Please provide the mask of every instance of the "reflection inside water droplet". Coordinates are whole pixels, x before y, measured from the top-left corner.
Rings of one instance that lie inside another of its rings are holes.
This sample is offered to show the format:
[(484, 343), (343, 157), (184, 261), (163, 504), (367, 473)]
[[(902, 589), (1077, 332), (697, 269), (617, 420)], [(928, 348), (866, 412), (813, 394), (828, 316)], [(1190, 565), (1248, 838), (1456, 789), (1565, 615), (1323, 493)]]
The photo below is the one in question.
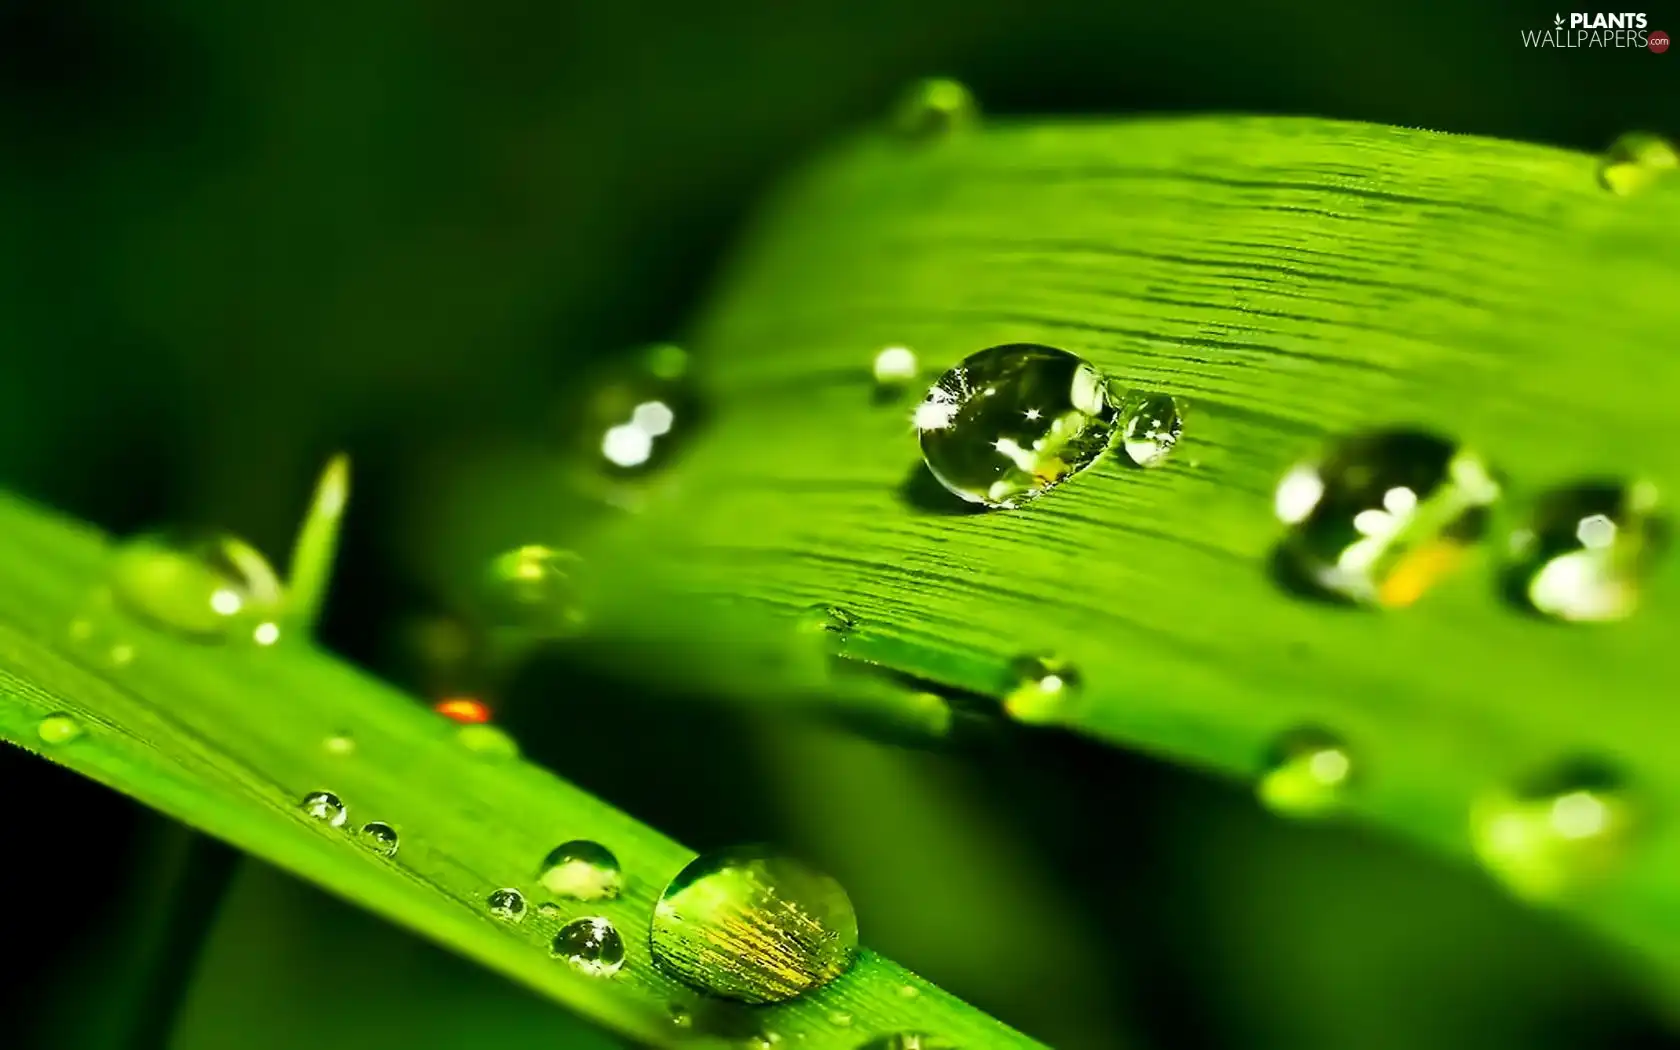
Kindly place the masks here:
[(614, 854), (601, 844), (586, 840), (573, 840), (557, 846), (544, 858), (539, 873), (539, 880), (544, 887), (558, 896), (583, 901), (609, 900), (617, 897), (622, 890), (623, 878), (619, 862)]
[(301, 800), (300, 805), (304, 812), (314, 819), (326, 822), (333, 827), (342, 827), (347, 819), (347, 808), (337, 795), (325, 791), (316, 791), (307, 795)]
[(993, 508), (1013, 508), (1037, 498), (1092, 465), (1108, 447), (1117, 415), (1104, 379), (1091, 364), (1063, 350), (1031, 344), (1013, 344), (986, 349), (966, 359), (942, 377), (919, 406), (914, 416), (924, 460), (931, 473), (946, 489), (965, 500)]
[(1052, 654), (1031, 654), (1018, 657), (1010, 663), (1009, 680), (1003, 703), (1006, 714), (1016, 721), (1032, 724), (1048, 724), (1064, 719), (1077, 699), (1082, 687), (1082, 678), (1076, 666)]
[(1600, 762), (1576, 760), (1510, 788), (1489, 792), (1476, 802), (1471, 811), (1471, 831), (1476, 852), (1486, 869), (1519, 896), (1538, 901), (1554, 900), (1610, 874), (1621, 859), (1637, 829), (1639, 816), (1632, 794), (1614, 769)]
[(1636, 610), (1641, 589), (1669, 542), (1669, 524), (1658, 508), (1657, 493), (1651, 485), (1601, 481), (1564, 486), (1547, 492), (1537, 502), (1529, 523), (1513, 536), (1504, 573), (1505, 592), (1512, 601), (1539, 614), (1562, 621), (1579, 622), (1611, 621), (1626, 618)]
[(897, 134), (909, 141), (929, 141), (972, 127), (979, 120), (979, 107), (973, 95), (964, 84), (948, 78), (927, 78), (910, 85), (901, 98), (893, 115), (893, 126)]
[(563, 927), (555, 934), (550, 950), (555, 957), (563, 959), (576, 969), (592, 976), (611, 976), (622, 968), (625, 957), (625, 949), (621, 936), (610, 921), (601, 917), (588, 917), (574, 920)]
[(1680, 167), (1680, 156), (1672, 144), (1660, 136), (1645, 132), (1630, 132), (1618, 137), (1600, 158), (1598, 169), (1599, 182), (1606, 189), (1620, 196), (1625, 196), (1642, 191)]
[(517, 888), (501, 888), (490, 893), (486, 899), (486, 906), (491, 915), (506, 921), (519, 922), (524, 919), (527, 909), (525, 897)]
[(396, 854), (399, 844), (398, 833), (392, 826), (384, 822), (374, 821), (363, 825), (359, 832), (360, 840), (372, 851), (388, 857)]
[(1183, 404), (1176, 398), (1161, 393), (1139, 397), (1127, 405), (1122, 426), (1122, 447), (1131, 463), (1141, 467), (1153, 467), (1164, 463), (1177, 445), (1183, 430)]
[(1302, 818), (1322, 816), (1340, 807), (1354, 778), (1355, 766), (1352, 755), (1344, 741), (1334, 734), (1316, 727), (1302, 727), (1282, 734), (1271, 746), (1266, 757), (1266, 767), (1256, 786), (1257, 797), (1269, 808), (1283, 815)]
[(280, 636), (279, 620), (283, 602), (282, 585), (266, 559), (254, 548), (229, 534), (170, 531), (142, 534), (123, 542), (116, 550), (111, 569), (111, 589), (121, 608), (150, 624), (199, 641), (240, 639), (271, 646)]

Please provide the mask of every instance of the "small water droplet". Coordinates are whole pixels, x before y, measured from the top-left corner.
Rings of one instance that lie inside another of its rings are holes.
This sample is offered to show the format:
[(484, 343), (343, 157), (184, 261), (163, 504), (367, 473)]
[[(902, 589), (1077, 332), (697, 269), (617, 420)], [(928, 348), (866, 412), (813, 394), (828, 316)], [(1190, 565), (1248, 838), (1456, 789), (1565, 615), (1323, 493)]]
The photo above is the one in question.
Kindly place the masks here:
[(1471, 829), (1474, 848), (1485, 867), (1519, 896), (1536, 901), (1555, 900), (1611, 873), (1637, 830), (1638, 812), (1628, 789), (1614, 769), (1596, 761), (1576, 760), (1514, 787), (1491, 792), (1476, 802), (1471, 811)]
[(902, 1032), (873, 1039), (859, 1047), (858, 1050), (956, 1050), (955, 1044), (934, 1036), (917, 1032)]
[(501, 888), (490, 893), (486, 899), (486, 905), (490, 913), (497, 918), (516, 923), (524, 920), (527, 909), (525, 897), (517, 888)]
[(356, 746), (353, 736), (346, 732), (341, 732), (327, 738), (323, 743), (323, 748), (330, 754), (343, 756), (354, 753)]
[(601, 917), (587, 917), (572, 921), (560, 929), (553, 939), (551, 951), (554, 956), (563, 959), (576, 969), (592, 976), (611, 976), (622, 968), (625, 958), (625, 948), (621, 936), (610, 921)]
[(71, 714), (61, 712), (48, 715), (41, 719), (37, 726), (37, 736), (44, 744), (59, 745), (68, 743), (80, 737), (84, 731), (79, 721)]
[(342, 827), (347, 819), (347, 808), (337, 795), (324, 791), (315, 791), (304, 796), (300, 803), (301, 808), (312, 818), (323, 821), (334, 827)]
[(918, 998), (921, 994), (919, 989), (915, 986), (906, 984), (900, 987), (899, 994), (901, 998), (910, 999)]
[(780, 1034), (770, 1030), (767, 1030), (754, 1034), (747, 1039), (745, 1045), (753, 1050), (771, 1050), (783, 1041)]
[(256, 549), (229, 534), (174, 531), (144, 534), (128, 539), (117, 548), (111, 568), (112, 592), (125, 610), (148, 623), (197, 640), (216, 641), (240, 638), (269, 646), (281, 636), (277, 622), (283, 606), (283, 587), (267, 560)]
[(503, 730), (491, 724), (471, 724), (460, 726), (456, 732), (456, 739), (461, 745), (469, 750), (489, 757), (506, 759), (517, 758), (521, 752), (517, 742)]
[(562, 913), (562, 909), (556, 904), (552, 902), (543, 902), (538, 905), (536, 910), (538, 915), (545, 918), (558, 918)]
[(979, 120), (979, 106), (967, 87), (958, 81), (946, 78), (926, 78), (911, 85), (900, 99), (894, 114), (894, 128), (899, 135), (906, 139), (919, 142), (933, 140), (972, 127)]
[(1266, 767), (1256, 786), (1257, 797), (1272, 811), (1288, 816), (1306, 818), (1326, 815), (1341, 805), (1355, 776), (1355, 766), (1351, 752), (1339, 737), (1318, 727), (1300, 727), (1282, 734), (1271, 746), (1266, 757)]
[(663, 344), (632, 352), (613, 364), (589, 391), (585, 403), (568, 411), (568, 424), (580, 427), (583, 445), (579, 454), (610, 477), (623, 479), (646, 474), (668, 460), (689, 432), (694, 430), (699, 406), (688, 355), (679, 347)]
[(687, 984), (720, 997), (751, 1003), (767, 1003), (788, 1000), (830, 981), (848, 969), (858, 949), (857, 919), (847, 894), (836, 880), (790, 857), (761, 847), (743, 847), (712, 852), (695, 858), (667, 886), (655, 906), (649, 937), (654, 959), (662, 968)]
[(396, 854), (399, 844), (398, 833), (392, 826), (384, 822), (374, 821), (363, 825), (359, 833), (362, 842), (372, 851), (388, 857)]
[(801, 629), (809, 633), (838, 635), (844, 638), (854, 631), (859, 622), (857, 617), (845, 609), (838, 606), (819, 603), (808, 607), (802, 614), (800, 622)]
[(586, 627), (587, 617), (579, 594), (578, 575), (583, 560), (573, 552), (536, 544), (528, 544), (503, 553), (491, 561), (486, 578), (487, 612), (494, 626), (528, 631), (546, 638), (566, 638), (576, 636)]
[(1180, 439), (1183, 427), (1183, 405), (1178, 399), (1168, 395), (1155, 394), (1144, 396), (1127, 405), (1122, 426), (1122, 446), (1130, 461), (1140, 467), (1153, 467), (1165, 462)]
[(672, 1022), (677, 1027), (686, 1029), (693, 1027), (694, 1021), (692, 1011), (680, 1004), (672, 1003), (669, 1007), (669, 1015)]
[(1505, 592), (1514, 602), (1544, 616), (1571, 622), (1599, 622), (1623, 619), (1635, 612), (1641, 588), (1670, 539), (1668, 522), (1659, 510), (1656, 491), (1651, 485), (1601, 481), (1566, 486), (1549, 491), (1538, 500), (1527, 526), (1514, 535), (1504, 573)]
[(831, 1012), (828, 1016), (829, 1022), (838, 1027), (848, 1027), (852, 1025), (854, 1020), (853, 1016), (849, 1012), (836, 1010)]
[(108, 657), (113, 666), (124, 667), (132, 663), (136, 654), (135, 646), (128, 643), (119, 643), (112, 646), (108, 652)]
[(623, 878), (619, 862), (612, 852), (598, 843), (586, 840), (572, 840), (555, 847), (544, 859), (539, 874), (539, 880), (544, 887), (558, 896), (583, 901), (611, 900), (617, 898), (622, 890)]
[(919, 432), (921, 451), (931, 473), (947, 490), (967, 501), (993, 508), (1013, 508), (1032, 501), (1093, 464), (1109, 446), (1117, 415), (1106, 381), (1092, 365), (1067, 351), (1033, 344), (1013, 344), (989, 348), (969, 357), (941, 377), (918, 407), (913, 422)]
[(920, 366), (916, 355), (910, 348), (902, 346), (889, 346), (879, 351), (874, 360), (872, 369), (877, 393), (881, 399), (888, 399), (901, 393), (920, 376)]
[(1644, 132), (1629, 132), (1618, 137), (1600, 158), (1598, 172), (1600, 185), (1621, 197), (1645, 190), (1658, 179), (1680, 167), (1680, 156), (1672, 144), (1660, 136)]
[(1045, 724), (1061, 720), (1078, 697), (1083, 682), (1078, 669), (1068, 662), (1050, 654), (1033, 654), (1019, 657), (1010, 663), (1008, 688), (1003, 702), (1004, 710), (1013, 719), (1028, 724)]
[(1492, 471), (1477, 455), (1444, 439), (1417, 431), (1391, 430), (1358, 435), (1336, 444), (1320, 462), (1296, 467), (1281, 481), (1276, 496), (1277, 515), (1291, 529), (1278, 551), (1278, 566), (1287, 584), (1326, 597), (1392, 608), (1408, 606), (1461, 563), (1468, 549), (1485, 531), (1488, 507), (1500, 497), (1500, 487)]

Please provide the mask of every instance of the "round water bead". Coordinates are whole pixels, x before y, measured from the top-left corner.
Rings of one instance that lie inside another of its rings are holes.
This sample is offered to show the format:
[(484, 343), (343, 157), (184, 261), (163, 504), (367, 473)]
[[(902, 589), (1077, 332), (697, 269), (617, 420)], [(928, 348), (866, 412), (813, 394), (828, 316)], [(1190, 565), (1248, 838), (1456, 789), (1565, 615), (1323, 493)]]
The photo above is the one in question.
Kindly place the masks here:
[(203, 642), (243, 637), (263, 646), (279, 639), (278, 621), (283, 603), (283, 587), (264, 555), (238, 538), (222, 533), (158, 532), (131, 537), (117, 548), (111, 571), (112, 592), (125, 610), (154, 625)]
[(1638, 828), (1639, 812), (1631, 793), (1613, 768), (1599, 762), (1581, 759), (1566, 762), (1540, 776), (1487, 794), (1471, 807), (1471, 831), (1474, 848), (1485, 868), (1521, 897), (1538, 901), (1554, 900), (1609, 874), (1621, 859)]
[(334, 827), (342, 827), (347, 819), (347, 808), (338, 796), (330, 792), (316, 791), (304, 796), (299, 805), (311, 818), (323, 821)]
[(902, 1032), (876, 1038), (860, 1045), (857, 1050), (957, 1050), (955, 1044), (934, 1036), (916, 1032)]
[(384, 856), (392, 856), (398, 851), (399, 839), (397, 831), (390, 825), (384, 822), (374, 821), (363, 825), (359, 832), (360, 839), (370, 850)]
[(720, 997), (754, 1004), (785, 1001), (833, 980), (850, 966), (859, 947), (856, 917), (846, 892), (836, 880), (788, 856), (762, 847), (740, 847), (703, 854), (684, 868), (665, 889), (655, 907), (650, 932), (652, 955), (660, 967), (691, 986)]
[(1162, 394), (1144, 395), (1126, 405), (1122, 427), (1122, 447), (1132, 463), (1141, 467), (1153, 467), (1165, 462), (1180, 438), (1183, 428), (1183, 405), (1177, 398)]
[(1540, 615), (1571, 622), (1612, 621), (1630, 616), (1637, 607), (1640, 590), (1668, 543), (1670, 526), (1659, 510), (1657, 492), (1652, 485), (1601, 481), (1564, 486), (1547, 492), (1537, 502), (1528, 525), (1514, 534), (1503, 578), (1508, 597)]
[(614, 854), (601, 844), (586, 840), (572, 840), (557, 846), (544, 858), (539, 874), (539, 881), (547, 890), (561, 897), (585, 901), (608, 900), (618, 897), (623, 887), (623, 876), (619, 862)]
[(465, 724), (459, 726), (455, 733), (457, 742), (470, 751), (496, 759), (513, 759), (519, 757), (520, 751), (517, 741), (503, 730), (493, 724)]
[(1076, 667), (1054, 655), (1037, 654), (1018, 657), (1010, 665), (1010, 681), (1003, 703), (1005, 711), (1012, 719), (1025, 723), (1048, 724), (1061, 718), (1078, 695), (1082, 686), (1082, 677)]
[(929, 141), (969, 128), (978, 123), (979, 106), (971, 91), (959, 81), (938, 77), (923, 79), (912, 84), (900, 98), (893, 115), (893, 126), (898, 135), (910, 141)]
[(1598, 174), (1600, 185), (1613, 193), (1624, 196), (1644, 190), (1658, 179), (1680, 168), (1680, 155), (1672, 144), (1660, 136), (1645, 132), (1631, 132), (1619, 136), (1599, 159)]
[(517, 888), (501, 888), (490, 893), (486, 899), (486, 907), (493, 916), (511, 922), (520, 922), (526, 917), (527, 905), (524, 895)]
[(1498, 499), (1501, 489), (1492, 471), (1478, 455), (1438, 436), (1410, 430), (1386, 430), (1354, 436), (1337, 443), (1321, 461), (1296, 467), (1280, 483), (1276, 496), (1277, 515), (1291, 528), (1279, 551), (1279, 564), (1288, 581), (1329, 597), (1387, 607), (1409, 606), (1461, 562), (1467, 549), (1485, 530), (1489, 506)]
[(625, 958), (625, 947), (621, 936), (610, 921), (601, 917), (587, 917), (575, 920), (562, 927), (553, 938), (551, 951), (554, 956), (565, 960), (576, 969), (592, 976), (611, 976), (622, 968)]
[(1012, 508), (1030, 501), (1095, 463), (1109, 445), (1117, 414), (1104, 378), (1090, 363), (1066, 351), (1031, 343), (997, 346), (972, 355), (940, 377), (913, 416), (923, 455), (930, 472), (945, 488), (965, 500), (994, 508)]
[(80, 723), (73, 715), (61, 712), (48, 715), (37, 724), (37, 735), (43, 744), (56, 745), (68, 743), (80, 737), (84, 731)]
[(879, 351), (874, 359), (872, 369), (877, 395), (884, 398), (900, 393), (920, 376), (920, 367), (916, 354), (910, 348), (903, 346), (889, 346)]
[(1302, 727), (1285, 732), (1271, 746), (1266, 757), (1266, 767), (1256, 786), (1256, 794), (1267, 807), (1282, 815), (1305, 818), (1321, 816), (1333, 811), (1341, 805), (1354, 778), (1355, 767), (1351, 753), (1344, 741), (1333, 733), (1317, 727)]
[(530, 631), (545, 637), (571, 637), (579, 633), (586, 624), (586, 616), (579, 592), (578, 575), (583, 560), (575, 553), (537, 544), (529, 544), (512, 549), (491, 560), (485, 581), (486, 611), (494, 626)]

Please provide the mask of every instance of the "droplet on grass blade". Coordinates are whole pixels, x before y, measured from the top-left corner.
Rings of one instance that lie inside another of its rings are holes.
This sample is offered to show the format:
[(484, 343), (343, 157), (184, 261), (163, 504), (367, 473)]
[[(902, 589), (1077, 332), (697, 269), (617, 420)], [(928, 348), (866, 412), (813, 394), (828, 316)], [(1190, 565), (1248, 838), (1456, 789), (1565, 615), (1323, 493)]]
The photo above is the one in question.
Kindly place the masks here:
[(1126, 406), (1121, 427), (1121, 445), (1128, 459), (1136, 466), (1148, 468), (1164, 463), (1177, 445), (1183, 430), (1183, 405), (1177, 398), (1162, 394), (1141, 396)]
[(501, 888), (490, 893), (486, 899), (486, 907), (492, 916), (510, 922), (522, 922), (527, 912), (526, 898), (517, 888)]
[(60, 712), (49, 715), (41, 719), (36, 728), (38, 737), (42, 743), (55, 746), (68, 743), (82, 736), (84, 731), (79, 721), (72, 714)]
[(1639, 829), (1640, 813), (1632, 793), (1614, 768), (1596, 761), (1573, 760), (1519, 784), (1488, 792), (1473, 805), (1470, 818), (1472, 843), (1484, 867), (1520, 897), (1539, 902), (1557, 900), (1613, 873)]
[(308, 794), (301, 799), (300, 806), (306, 814), (313, 818), (327, 823), (333, 827), (342, 827), (347, 819), (347, 808), (337, 795), (326, 791), (316, 791)]
[(1538, 500), (1526, 526), (1513, 535), (1504, 572), (1505, 593), (1512, 601), (1540, 615), (1567, 622), (1598, 622), (1625, 619), (1636, 610), (1642, 589), (1669, 540), (1669, 523), (1660, 511), (1654, 486), (1600, 480), (1551, 489)]
[(1271, 746), (1266, 757), (1266, 767), (1256, 786), (1256, 794), (1267, 807), (1282, 815), (1300, 818), (1323, 816), (1340, 808), (1355, 777), (1356, 769), (1352, 754), (1341, 737), (1317, 727), (1302, 727), (1285, 732)]
[(359, 838), (367, 848), (374, 852), (387, 857), (395, 855), (399, 847), (399, 837), (397, 831), (389, 824), (377, 820), (363, 825), (359, 832)]
[(616, 856), (601, 844), (587, 840), (571, 840), (556, 847), (543, 859), (538, 878), (545, 889), (561, 897), (583, 901), (611, 900), (619, 896), (623, 885), (622, 871)]
[(577, 635), (586, 627), (587, 619), (577, 580), (583, 560), (575, 553), (538, 544), (527, 544), (503, 553), (492, 560), (486, 574), (486, 611), (492, 626), (528, 631), (542, 637), (565, 638)]
[(112, 593), (123, 609), (149, 624), (198, 641), (246, 640), (259, 645), (271, 645), (281, 636), (278, 624), (284, 600), (282, 584), (265, 557), (254, 548), (229, 534), (172, 531), (142, 534), (125, 541), (117, 548), (110, 575)]
[(1062, 720), (1078, 697), (1083, 683), (1078, 669), (1066, 660), (1052, 654), (1030, 654), (1018, 657), (1011, 662), (1009, 669), (1010, 678), (1003, 702), (1004, 711), (1011, 719), (1028, 724), (1047, 724)]
[(1664, 137), (1646, 132), (1629, 132), (1618, 137), (1599, 159), (1598, 176), (1601, 186), (1620, 197), (1640, 192), (1655, 183), (1657, 179), (1671, 175), (1680, 165), (1680, 154)]
[(914, 142), (929, 142), (970, 128), (979, 122), (979, 106), (970, 90), (960, 82), (949, 78), (933, 77), (914, 82), (902, 95), (893, 114), (893, 130), (903, 139)]
[(957, 1050), (956, 1045), (941, 1038), (918, 1032), (902, 1032), (876, 1038), (860, 1045), (856, 1050)]
[(555, 933), (550, 952), (557, 958), (563, 959), (575, 969), (592, 976), (612, 976), (622, 968), (625, 958), (625, 947), (621, 936), (610, 921), (601, 917), (585, 917), (570, 922)]

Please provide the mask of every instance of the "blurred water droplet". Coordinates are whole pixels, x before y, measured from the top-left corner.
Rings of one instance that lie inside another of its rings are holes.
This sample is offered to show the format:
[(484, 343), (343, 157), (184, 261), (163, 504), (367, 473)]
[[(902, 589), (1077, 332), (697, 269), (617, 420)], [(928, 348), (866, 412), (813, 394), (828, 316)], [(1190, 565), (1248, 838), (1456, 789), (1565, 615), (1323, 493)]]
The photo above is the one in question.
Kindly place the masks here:
[(555, 847), (544, 859), (539, 874), (539, 880), (544, 887), (558, 896), (583, 901), (609, 900), (617, 898), (622, 889), (623, 877), (619, 862), (614, 854), (601, 844), (586, 840), (572, 840)]
[(1013, 508), (1029, 502), (1094, 464), (1109, 445), (1117, 414), (1105, 380), (1091, 364), (1065, 351), (1033, 344), (1013, 344), (990, 348), (970, 356), (940, 378), (917, 409), (913, 421), (919, 433), (921, 450), (930, 472), (947, 490), (967, 501), (993, 508)]
[(1183, 428), (1183, 407), (1179, 399), (1166, 395), (1145, 395), (1127, 405), (1122, 426), (1122, 446), (1130, 461), (1140, 467), (1153, 467), (1165, 462), (1180, 439)]
[(1256, 786), (1257, 797), (1270, 809), (1283, 815), (1302, 818), (1321, 816), (1334, 811), (1342, 804), (1355, 775), (1355, 765), (1351, 752), (1339, 737), (1318, 727), (1300, 727), (1282, 734), (1271, 746), (1266, 757), (1266, 767)]
[(699, 404), (688, 355), (679, 347), (663, 344), (634, 351), (614, 362), (589, 391), (585, 404), (568, 412), (569, 422), (580, 429), (583, 446), (578, 453), (607, 477), (621, 479), (642, 475), (666, 462), (696, 426)]
[(837, 1010), (830, 1012), (828, 1017), (829, 1022), (838, 1027), (848, 1027), (852, 1025), (854, 1020), (853, 1016), (849, 1012)]
[(978, 123), (980, 107), (967, 87), (958, 81), (946, 78), (926, 78), (911, 85), (901, 98), (894, 113), (893, 123), (896, 133), (908, 140), (920, 142), (933, 140), (967, 129)]
[(836, 880), (790, 857), (758, 846), (715, 851), (695, 858), (666, 887), (655, 907), (649, 936), (654, 959), (663, 969), (691, 986), (723, 998), (754, 1004), (788, 1000), (830, 981), (848, 969), (858, 949), (857, 919), (847, 894)]
[(490, 893), (486, 899), (486, 906), (490, 913), (497, 918), (516, 923), (524, 920), (527, 909), (525, 897), (517, 888), (501, 888)]
[(957, 1050), (955, 1044), (934, 1036), (916, 1032), (902, 1032), (873, 1039), (861, 1045), (857, 1050)]
[(858, 618), (847, 610), (838, 606), (818, 603), (809, 607), (802, 612), (800, 623), (801, 629), (809, 633), (838, 635), (843, 638), (851, 634), (858, 624)]
[(745, 1044), (751, 1050), (771, 1050), (782, 1042), (781, 1036), (774, 1031), (766, 1030), (754, 1034), (748, 1037)]
[(342, 827), (347, 819), (347, 808), (337, 795), (325, 791), (317, 791), (304, 796), (299, 806), (312, 818), (323, 821), (334, 827)]
[(579, 593), (578, 576), (583, 561), (576, 553), (530, 543), (493, 558), (487, 573), (487, 611), (493, 626), (529, 631), (543, 637), (562, 638), (575, 636), (586, 626), (587, 616)]
[(460, 726), (456, 733), (456, 739), (461, 745), (469, 750), (489, 757), (507, 759), (519, 757), (520, 751), (517, 742), (503, 730), (491, 724), (471, 724)]
[(108, 651), (108, 658), (114, 666), (123, 667), (133, 662), (136, 654), (136, 648), (130, 643), (119, 643), (112, 646)]
[(356, 746), (353, 736), (346, 732), (340, 732), (326, 739), (323, 743), (323, 747), (328, 753), (336, 755), (348, 755), (354, 753)]
[(1680, 156), (1672, 144), (1660, 136), (1644, 132), (1631, 132), (1619, 136), (1599, 159), (1598, 174), (1600, 185), (1613, 193), (1624, 196), (1642, 191), (1680, 166)]
[(1003, 702), (1005, 712), (1014, 720), (1031, 724), (1046, 724), (1062, 720), (1078, 697), (1082, 686), (1082, 679), (1078, 669), (1068, 662), (1050, 654), (1032, 654), (1018, 657), (1009, 665), (1010, 678)]
[(601, 917), (587, 917), (572, 921), (560, 929), (552, 941), (551, 952), (555, 957), (564, 959), (575, 969), (592, 976), (611, 976), (622, 968), (625, 958), (625, 948), (621, 936), (610, 921)]
[(433, 705), (433, 711), (458, 724), (483, 724), (491, 721), (491, 712), (488, 705), (477, 699), (468, 697), (454, 697), (441, 700)]
[(388, 857), (396, 853), (399, 846), (399, 839), (397, 831), (387, 823), (375, 821), (363, 825), (359, 833), (360, 839), (372, 851)]
[(49, 715), (41, 719), (37, 726), (37, 736), (44, 744), (57, 745), (68, 743), (80, 737), (84, 731), (79, 721), (72, 714), (60, 712)]
[(1594, 761), (1576, 760), (1510, 788), (1492, 791), (1476, 802), (1471, 811), (1471, 832), (1476, 853), (1488, 871), (1521, 897), (1537, 901), (1555, 900), (1611, 873), (1621, 859), (1638, 827), (1638, 808), (1620, 776), (1611, 767)]
[(538, 915), (545, 918), (558, 918), (562, 913), (562, 909), (556, 904), (552, 902), (543, 902), (538, 905), (536, 910)]
[(879, 351), (873, 362), (872, 372), (878, 398), (882, 400), (890, 399), (903, 392), (913, 384), (920, 375), (920, 366), (916, 355), (910, 348), (902, 346), (889, 346)]
[(906, 984), (900, 987), (899, 994), (901, 998), (910, 999), (918, 998), (920, 995), (920, 991), (916, 986)]
[(1650, 485), (1600, 481), (1565, 486), (1547, 492), (1537, 502), (1528, 524), (1513, 536), (1504, 575), (1506, 593), (1514, 602), (1545, 616), (1570, 622), (1598, 622), (1624, 619), (1636, 610), (1640, 592), (1669, 541), (1669, 524), (1659, 510), (1656, 490)]
[(1337, 443), (1320, 462), (1296, 467), (1281, 481), (1275, 498), (1278, 517), (1291, 528), (1279, 549), (1278, 565), (1287, 583), (1326, 597), (1392, 608), (1408, 606), (1461, 563), (1468, 548), (1485, 530), (1489, 506), (1499, 498), (1500, 487), (1492, 471), (1477, 455), (1442, 438), (1416, 431), (1392, 430), (1359, 435)]
[(673, 1024), (680, 1028), (692, 1028), (694, 1021), (693, 1014), (687, 1007), (674, 1003), (669, 1005), (669, 1015)]
[(173, 531), (143, 534), (123, 542), (116, 550), (111, 569), (111, 590), (123, 609), (151, 625), (200, 641), (242, 639), (269, 646), (281, 636), (278, 621), (283, 605), (283, 587), (267, 560), (255, 548), (228, 534)]

